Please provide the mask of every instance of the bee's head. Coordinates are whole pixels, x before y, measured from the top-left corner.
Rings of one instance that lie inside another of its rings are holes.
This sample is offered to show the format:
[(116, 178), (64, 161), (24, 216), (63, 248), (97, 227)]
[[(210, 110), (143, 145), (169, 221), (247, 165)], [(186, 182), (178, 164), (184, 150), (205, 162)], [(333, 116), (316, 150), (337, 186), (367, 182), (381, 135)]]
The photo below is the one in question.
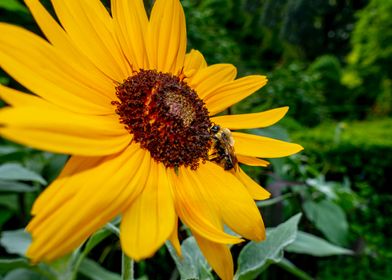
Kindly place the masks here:
[(220, 130), (220, 126), (218, 125), (213, 125), (210, 129), (210, 130), (212, 133), (216, 133)]

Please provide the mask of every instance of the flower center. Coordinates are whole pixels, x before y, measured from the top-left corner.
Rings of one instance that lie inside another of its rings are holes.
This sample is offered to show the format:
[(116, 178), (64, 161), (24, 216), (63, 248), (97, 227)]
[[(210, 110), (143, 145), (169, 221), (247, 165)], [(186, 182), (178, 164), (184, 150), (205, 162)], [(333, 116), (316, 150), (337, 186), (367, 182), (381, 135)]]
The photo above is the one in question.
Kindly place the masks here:
[(196, 170), (200, 161), (208, 160), (208, 151), (211, 145), (211, 137), (210, 130), (211, 124), (208, 111), (203, 101), (198, 97), (197, 93), (178, 77), (167, 73), (161, 73), (154, 70), (140, 70), (137, 74), (127, 79), (121, 84), (116, 87), (116, 94), (119, 100), (111, 103), (117, 106), (116, 112), (120, 117), (120, 121), (133, 136), (133, 141), (140, 143), (141, 147), (148, 150), (153, 158), (168, 167), (188, 166)]

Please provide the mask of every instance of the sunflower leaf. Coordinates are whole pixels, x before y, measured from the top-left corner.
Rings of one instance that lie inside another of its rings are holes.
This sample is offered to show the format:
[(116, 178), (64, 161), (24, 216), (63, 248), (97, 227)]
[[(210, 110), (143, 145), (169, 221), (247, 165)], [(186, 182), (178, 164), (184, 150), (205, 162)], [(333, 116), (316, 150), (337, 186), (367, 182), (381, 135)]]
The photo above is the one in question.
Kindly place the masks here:
[(235, 279), (243, 280), (248, 279), (254, 279), (265, 269), (272, 263), (277, 263), (281, 261), (283, 257), (283, 249), (290, 244), (296, 239), (298, 224), (302, 214), (299, 213), (275, 228), (269, 229), (267, 231), (267, 238), (265, 241), (257, 243), (251, 242), (246, 245), (241, 252), (238, 259), (238, 269), (235, 276)]
[(18, 193), (25, 192), (32, 192), (37, 190), (37, 188), (26, 184), (13, 181), (1, 180), (0, 181), (0, 192), (20, 192)]
[(0, 262), (0, 274), (2, 275), (9, 271), (19, 268), (28, 268), (31, 266), (27, 260), (22, 258), (18, 258), (16, 259), (1, 259)]
[(120, 280), (121, 276), (120, 275), (113, 272), (107, 270), (94, 261), (90, 259), (84, 259), (79, 268), (79, 272), (90, 279), (95, 280)]
[(3, 231), (1, 235), (0, 242), (0, 243), (5, 249), (8, 253), (13, 254), (17, 254), (21, 256), (25, 256), (25, 251), (26, 253), (27, 249), (31, 242), (31, 235), (23, 229), (17, 229), (19, 230), (9, 231)]
[(0, 166), (0, 179), (5, 180), (17, 180), (28, 181), (32, 181), (40, 183), (44, 185), (46, 184), (46, 182), (44, 178), (38, 174), (26, 168), (19, 164), (13, 163), (8, 163)]
[(103, 240), (112, 234), (113, 233), (109, 230), (105, 228), (103, 228), (94, 233), (90, 238), (86, 244), (85, 248), (83, 253), (86, 255), (97, 245)]
[(4, 280), (22, 280), (20, 279), (27, 280), (45, 280), (49, 279), (31, 270), (23, 268), (19, 268), (17, 269), (12, 271), (7, 274), (3, 279)]
[(194, 238), (195, 237), (190, 237), (183, 241), (181, 248), (182, 254), (182, 258), (178, 256), (175, 250), (172, 245), (168, 242), (165, 243), (176, 265), (182, 279), (204, 279), (202, 280), (214, 279), (210, 271), (210, 268), (206, 260), (202, 254)]
[(341, 245), (345, 245), (347, 241), (348, 225), (347, 219), (345, 214), (341, 207), (329, 200), (324, 199), (318, 202), (311, 201), (307, 201), (303, 204), (303, 208), (305, 213), (307, 217), (325, 236), (328, 240), (337, 244)]
[(286, 251), (295, 253), (306, 254), (314, 256), (321, 257), (336, 255), (350, 255), (354, 253), (350, 250), (334, 245), (323, 239), (313, 235), (305, 232), (298, 231), (296, 240), (285, 249)]

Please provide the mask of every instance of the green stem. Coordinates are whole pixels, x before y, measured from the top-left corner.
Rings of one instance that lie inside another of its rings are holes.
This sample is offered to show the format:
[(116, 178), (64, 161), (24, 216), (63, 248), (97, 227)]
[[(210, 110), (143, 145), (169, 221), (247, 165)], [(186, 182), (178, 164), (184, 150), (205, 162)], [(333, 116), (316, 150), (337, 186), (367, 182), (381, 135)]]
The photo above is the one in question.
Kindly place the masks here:
[(77, 278), (78, 271), (81, 264), (83, 260), (86, 256), (86, 254), (85, 252), (81, 252), (80, 254), (80, 247), (77, 251), (76, 256), (76, 261), (74, 262), (72, 274), (71, 278), (72, 280), (76, 280)]
[(122, 258), (122, 280), (134, 280), (134, 263), (133, 259), (129, 258), (123, 251)]

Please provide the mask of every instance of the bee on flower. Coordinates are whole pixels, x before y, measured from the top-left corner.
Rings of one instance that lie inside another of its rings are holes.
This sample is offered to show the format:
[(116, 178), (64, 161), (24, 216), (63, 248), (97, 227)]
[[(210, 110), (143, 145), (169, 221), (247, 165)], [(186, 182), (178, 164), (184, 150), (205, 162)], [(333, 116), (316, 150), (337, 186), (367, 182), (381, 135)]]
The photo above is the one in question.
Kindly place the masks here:
[[(259, 113), (215, 116), (260, 89), (267, 83), (267, 77), (259, 75), (237, 78), (236, 68), (230, 64), (208, 65), (200, 51), (191, 50), (187, 53), (185, 16), (179, 0), (157, 0), (148, 18), (142, 0), (111, 0), (110, 14), (99, 0), (51, 0), (58, 22), (45, 9), (39, 0), (24, 0), (46, 39), (22, 28), (4, 23), (0, 23), (0, 67), (30, 92), (24, 92), (0, 85), (0, 96), (9, 106), (0, 110), (0, 135), (13, 141), (50, 152), (68, 154), (70, 158), (59, 176), (36, 200), (31, 212), (33, 217), (25, 229), (32, 234), (32, 243), (26, 254), (33, 262), (51, 261), (70, 252), (79, 246), (93, 233), (117, 216), (121, 216), (120, 237), (122, 249), (131, 258), (138, 260), (151, 257), (168, 239), (181, 255), (177, 233), (179, 221), (189, 227), (201, 250), (217, 274), (223, 279), (231, 279), (233, 275), (233, 262), (228, 245), (244, 241), (241, 237), (257, 241), (265, 240), (265, 230), (261, 215), (254, 201), (268, 198), (270, 194), (245, 174), (239, 164), (264, 166), (268, 163), (261, 158), (284, 157), (298, 152), (303, 148), (296, 144), (240, 132), (234, 130), (265, 127), (274, 124), (286, 114), (287, 106)], [(240, 236), (232, 236), (224, 231), (225, 224)]]

